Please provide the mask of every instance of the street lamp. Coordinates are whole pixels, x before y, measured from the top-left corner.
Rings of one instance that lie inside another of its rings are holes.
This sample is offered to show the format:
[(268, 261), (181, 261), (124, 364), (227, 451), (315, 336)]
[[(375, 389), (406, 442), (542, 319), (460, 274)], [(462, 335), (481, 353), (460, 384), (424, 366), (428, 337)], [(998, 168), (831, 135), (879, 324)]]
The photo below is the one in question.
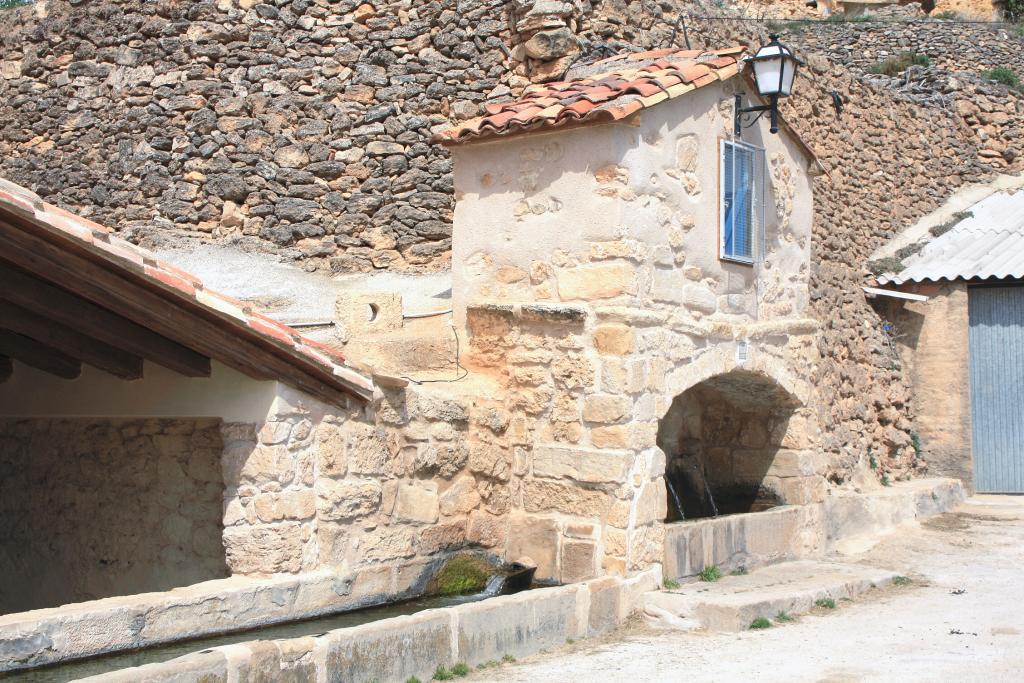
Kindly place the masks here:
[(795, 56), (791, 49), (779, 42), (777, 34), (771, 34), (769, 43), (760, 48), (756, 54), (744, 60), (751, 64), (758, 92), (761, 97), (768, 100), (769, 104), (742, 108), (742, 94), (735, 94), (734, 121), (734, 135), (740, 137), (742, 128), (742, 116), (747, 113), (770, 111), (770, 132), (774, 134), (778, 132), (778, 100), (791, 94), (792, 88), (798, 67), (804, 63)]

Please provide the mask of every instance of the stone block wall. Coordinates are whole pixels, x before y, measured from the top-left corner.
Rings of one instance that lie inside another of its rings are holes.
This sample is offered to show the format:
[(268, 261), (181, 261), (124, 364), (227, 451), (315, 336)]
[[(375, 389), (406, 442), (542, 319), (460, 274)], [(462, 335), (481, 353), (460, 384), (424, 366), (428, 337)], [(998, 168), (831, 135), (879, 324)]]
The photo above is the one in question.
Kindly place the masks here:
[[(515, 446), (501, 456), (500, 467), (510, 495), (506, 556), (511, 560), (528, 558), (538, 565), (538, 574), (569, 582), (604, 574), (622, 575), (659, 563), (665, 513), (664, 457), (653, 445), (652, 417), (629, 424), (636, 411), (632, 395), (600, 391), (601, 358), (594, 350), (589, 329), (592, 323), (577, 308), (492, 306), (473, 307), (468, 314), (472, 348), (468, 362), (481, 372), (494, 374), (508, 395)], [(642, 360), (635, 368), (637, 383), (646, 385)]]
[(9, 419), (0, 421), (0, 569), (0, 614), (125, 594), (163, 590), (229, 575), (222, 544), (221, 505), (223, 483), (220, 466), (222, 443), (217, 420), (160, 419), (146, 420), (109, 420)]
[[(963, 185), (1024, 168), (1019, 135), (1012, 132), (1022, 119), (1024, 103), (1015, 91), (980, 81), (974, 76), (992, 62), (980, 61), (985, 48), (943, 49), (954, 39), (957, 45), (991, 46), (1019, 58), (1021, 38), (990, 26), (960, 27), (952, 34), (939, 22), (904, 25), (814, 23), (782, 33), (795, 47), (814, 46), (822, 52), (807, 50), (809, 75), (782, 108), (787, 119), (811, 145), (830, 172), (815, 182), (815, 208), (810, 281), (810, 315), (823, 323), (817, 346), (821, 358), (811, 405), (819, 417), (829, 464), (829, 478), (845, 482), (855, 470), (867, 471), (869, 450), (880, 461), (877, 474), (899, 479), (926, 471), (927, 464), (912, 449), (913, 416), (909, 378), (900, 364), (892, 361), (883, 320), (859, 290), (871, 278), (865, 266), (874, 251), (904, 229), (935, 209)], [(946, 66), (922, 80), (912, 72), (896, 80), (865, 75), (863, 67), (882, 58), (878, 51), (851, 68), (844, 47), (852, 38), (844, 32), (852, 32), (866, 49), (877, 43), (889, 50), (918, 49)], [(734, 42), (761, 44), (763, 34), (745, 23), (695, 21), (689, 32), (694, 44), (713, 45)], [(991, 132), (973, 110), (1007, 119)], [(833, 92), (840, 96), (844, 109), (840, 116), (833, 110)], [(910, 43), (905, 33), (919, 32), (921, 42)], [(900, 36), (888, 43), (887, 35)]]
[(473, 546), (504, 558), (509, 541), (510, 481), (514, 458), (528, 438), (526, 423), (513, 417), (500, 393), (427, 385), (392, 391), (376, 406), (331, 407), (284, 389), (263, 424), (225, 424), (225, 541), (228, 563), (234, 573), (254, 575), (330, 568), (354, 577), (356, 585), (345, 588), (372, 598), (421, 591), (436, 566), (454, 550)]
[[(727, 336), (700, 339), (707, 347), (696, 352), (688, 363), (675, 365), (668, 355), (675, 346), (667, 338), (691, 338), (638, 309), (571, 306), (551, 304), (491, 304), (469, 308), (468, 321), (472, 349), (467, 361), (476, 371), (494, 373), (510, 396), (514, 422), (530, 425), (527, 438), (505, 458), (511, 499), (507, 554), (510, 560), (526, 555), (540, 566), (543, 574), (569, 581), (600, 573), (627, 574), (661, 562), (668, 499), (664, 481), (665, 455), (656, 442), (659, 424), (674, 396), (707, 378), (736, 369), (734, 335), (746, 335), (762, 343), (768, 338), (755, 330), (730, 330)], [(811, 391), (806, 380), (793, 380), (789, 374), (800, 359), (813, 354), (813, 328), (778, 325), (771, 332), (771, 344), (758, 345), (758, 355), (740, 369), (785, 384), (805, 399)], [(801, 504), (820, 501), (826, 490), (820, 458), (807, 467), (776, 467), (773, 482), (786, 502)], [(804, 409), (784, 427), (783, 443), (797, 451), (814, 453), (818, 438), (816, 422)], [(629, 338), (650, 336), (659, 340), (653, 346), (628, 346), (621, 352), (600, 345), (602, 322), (630, 323)]]

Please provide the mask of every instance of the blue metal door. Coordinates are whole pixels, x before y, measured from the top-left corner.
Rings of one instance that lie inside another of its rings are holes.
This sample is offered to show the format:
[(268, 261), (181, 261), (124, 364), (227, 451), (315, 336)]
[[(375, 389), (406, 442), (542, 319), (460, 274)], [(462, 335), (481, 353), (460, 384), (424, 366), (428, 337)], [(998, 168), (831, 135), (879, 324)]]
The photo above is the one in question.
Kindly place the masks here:
[(976, 491), (994, 493), (1024, 493), (1024, 287), (977, 287), (969, 289), (969, 343), (974, 480)]

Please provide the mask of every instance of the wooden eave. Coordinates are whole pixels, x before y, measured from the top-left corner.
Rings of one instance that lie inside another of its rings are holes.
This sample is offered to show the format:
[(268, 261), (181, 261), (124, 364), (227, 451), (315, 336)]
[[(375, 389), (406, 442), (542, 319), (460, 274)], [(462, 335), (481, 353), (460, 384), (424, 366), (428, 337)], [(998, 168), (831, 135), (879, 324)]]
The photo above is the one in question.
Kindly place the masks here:
[[(36, 206), (29, 198), (16, 195), (12, 201), (0, 201), (0, 272), (30, 277), (124, 320), (126, 324), (147, 330), (164, 341), (164, 352), (179, 348), (178, 359), (150, 358), (191, 376), (202, 375), (201, 364), (196, 372), (189, 373), (182, 364), (188, 360), (186, 349), (198, 358), (214, 359), (256, 380), (278, 380), (329, 403), (345, 402), (349, 397), (370, 401), (375, 390), (371, 380), (340, 364), (340, 354), (305, 338), (291, 329), (251, 311), (246, 304), (204, 289), (200, 280), (160, 262), (146, 252), (111, 239), (108, 230), (48, 205)], [(61, 228), (49, 223), (60, 219)], [(105, 242), (101, 248), (92, 242)]]

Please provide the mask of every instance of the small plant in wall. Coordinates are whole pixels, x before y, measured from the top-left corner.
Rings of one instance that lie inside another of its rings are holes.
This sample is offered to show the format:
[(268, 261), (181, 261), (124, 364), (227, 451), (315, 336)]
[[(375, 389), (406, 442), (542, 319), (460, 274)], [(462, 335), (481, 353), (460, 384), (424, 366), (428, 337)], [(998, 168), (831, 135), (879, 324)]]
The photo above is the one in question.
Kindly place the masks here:
[(825, 609), (832, 610), (836, 608), (836, 604), (834, 599), (830, 597), (826, 597), (824, 598), (820, 598), (815, 601), (815, 605), (820, 608)]
[(1021, 85), (1020, 79), (1014, 71), (1005, 67), (997, 67), (983, 74), (988, 80), (1008, 87), (1015, 88)]
[(722, 571), (715, 565), (711, 565), (702, 570), (699, 575), (700, 580), (704, 582), (716, 582), (722, 578)]
[(767, 629), (772, 626), (771, 622), (765, 617), (758, 617), (752, 621), (749, 628), (752, 630), (758, 630)]
[(439, 665), (435, 670), (432, 680), (443, 681), (452, 680), (456, 677), (454, 673), (446, 667)]
[(680, 584), (678, 581), (671, 579), (665, 579), (663, 582), (663, 587), (667, 590), (676, 590), (680, 588)]
[(881, 479), (881, 484), (886, 487), (891, 487), (892, 483), (887, 473), (883, 473)]

